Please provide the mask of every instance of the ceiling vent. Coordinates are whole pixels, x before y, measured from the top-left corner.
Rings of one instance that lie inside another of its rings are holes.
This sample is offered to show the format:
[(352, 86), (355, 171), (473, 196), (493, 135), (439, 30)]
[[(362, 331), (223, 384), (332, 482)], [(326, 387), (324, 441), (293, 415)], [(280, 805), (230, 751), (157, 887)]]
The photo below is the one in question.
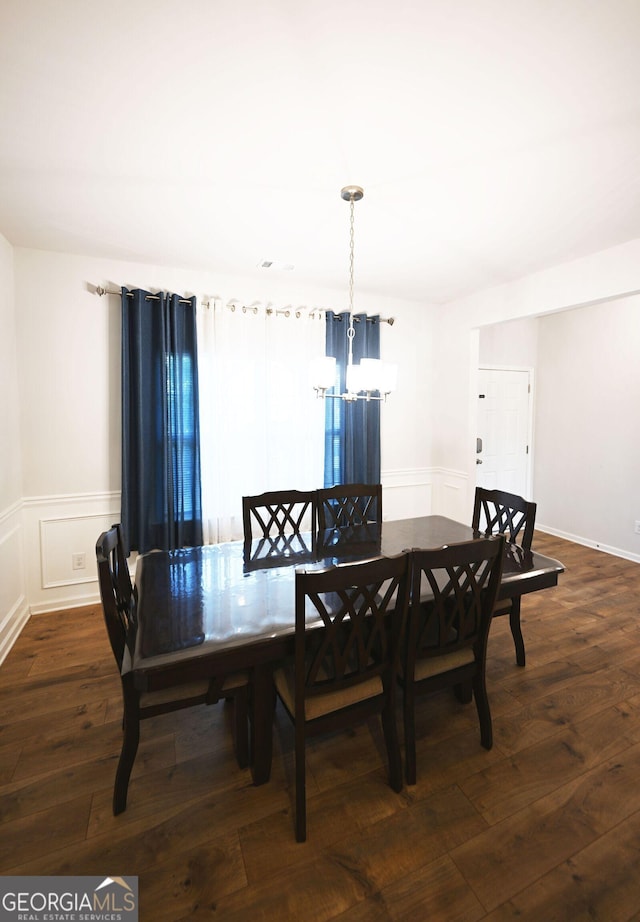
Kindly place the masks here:
[(293, 264), (269, 259), (263, 259), (258, 263), (258, 267), (264, 269), (269, 269), (283, 271), (291, 271), (295, 268)]

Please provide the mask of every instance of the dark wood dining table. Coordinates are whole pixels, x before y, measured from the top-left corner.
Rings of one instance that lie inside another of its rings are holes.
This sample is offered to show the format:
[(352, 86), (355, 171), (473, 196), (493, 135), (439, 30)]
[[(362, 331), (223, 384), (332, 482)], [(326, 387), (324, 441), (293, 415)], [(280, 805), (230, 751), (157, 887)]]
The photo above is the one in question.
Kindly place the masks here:
[[(271, 715), (272, 707), (271, 666), (293, 651), (295, 571), (300, 567), (317, 568), (379, 556), (392, 556), (413, 548), (432, 548), (480, 537), (471, 527), (441, 516), (425, 516), (317, 536), (305, 535), (299, 548), (289, 544), (281, 555), (276, 545), (260, 546), (258, 541), (247, 547), (242, 541), (142, 554), (137, 563), (138, 621), (135, 648), (123, 663), (123, 672), (133, 671), (135, 685), (141, 690), (152, 691), (179, 683), (242, 670), (252, 671), (253, 697), (251, 728), (252, 778), (257, 785), (269, 779), (271, 760)], [(499, 600), (555, 586), (565, 567), (558, 561), (509, 544), (505, 545)]]

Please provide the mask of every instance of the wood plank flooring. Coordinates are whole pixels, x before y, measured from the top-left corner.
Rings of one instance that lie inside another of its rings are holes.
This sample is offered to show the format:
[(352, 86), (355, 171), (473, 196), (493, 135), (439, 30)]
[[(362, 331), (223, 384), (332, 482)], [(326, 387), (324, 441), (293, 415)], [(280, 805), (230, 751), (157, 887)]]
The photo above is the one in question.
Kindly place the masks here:
[(281, 710), (276, 715), (272, 780), (260, 788), (252, 786), (249, 772), (237, 768), (232, 751), (229, 705), (202, 707), (144, 721), (125, 814), (111, 816), (112, 785), (121, 739), (120, 689), (99, 606), (32, 617), (0, 670), (0, 875), (139, 875), (141, 920), (177, 922), (190, 919), (380, 922), (384, 920), (572, 922), (640, 922), (640, 565), (537, 532), (533, 547), (566, 564), (558, 587), (525, 598), (521, 605), (528, 666), (518, 669), (506, 617), (494, 620), (489, 641), (488, 688), (494, 723), (494, 748), (482, 750), (474, 704), (462, 705), (449, 693), (420, 699), (417, 712), (418, 783), (397, 795), (388, 787), (381, 730), (376, 720), (349, 732), (313, 740), (308, 750), (308, 842), (296, 844), (293, 829), (293, 736)]

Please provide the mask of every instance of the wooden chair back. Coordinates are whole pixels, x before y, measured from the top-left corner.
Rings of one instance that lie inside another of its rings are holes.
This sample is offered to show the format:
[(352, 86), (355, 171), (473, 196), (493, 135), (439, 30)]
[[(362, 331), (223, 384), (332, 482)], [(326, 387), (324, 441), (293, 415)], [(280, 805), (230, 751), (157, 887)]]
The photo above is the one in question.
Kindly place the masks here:
[(322, 489), (317, 491), (318, 516), (318, 526), (320, 534), (329, 529), (351, 528), (368, 524), (382, 522), (382, 489), (381, 484), (350, 483)]
[(121, 526), (117, 524), (100, 535), (96, 544), (96, 555), (99, 585), (104, 618), (111, 647), (119, 669), (121, 670), (126, 646), (132, 651), (135, 643), (137, 592), (132, 584), (124, 548)]
[(500, 583), (504, 537), (499, 535), (479, 540), (464, 542), (436, 549), (412, 551), (412, 568), (411, 604), (405, 651), (405, 675), (409, 678), (414, 674), (417, 660), (429, 657), (438, 657), (457, 652), (465, 648), (472, 648), (478, 658), (483, 656), (496, 597)]
[(499, 490), (489, 490), (485, 488), (477, 487), (475, 493), (472, 527), (486, 534), (502, 533), (510, 543), (519, 545), (526, 550), (531, 550), (537, 506), (535, 502), (528, 501), (519, 495)]
[(365, 562), (335, 566), (320, 570), (297, 571), (296, 575), (295, 598), (295, 653), (296, 719), (305, 720), (305, 702), (316, 696), (339, 692), (377, 676), (395, 676), (400, 637), (404, 626), (408, 602), (408, 555), (402, 554), (392, 558), (380, 558)]
[(266, 492), (258, 495), (244, 496), (242, 500), (245, 559), (245, 566), (275, 566), (292, 556), (308, 559), (313, 553), (317, 528), (316, 491), (283, 490)]

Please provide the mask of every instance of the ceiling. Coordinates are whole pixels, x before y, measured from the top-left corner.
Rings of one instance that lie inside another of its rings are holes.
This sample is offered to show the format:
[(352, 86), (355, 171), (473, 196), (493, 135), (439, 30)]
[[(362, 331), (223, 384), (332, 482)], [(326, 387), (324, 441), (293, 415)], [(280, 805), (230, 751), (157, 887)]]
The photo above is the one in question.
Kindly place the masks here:
[[(640, 237), (640, 2), (634, 0), (280, 0), (1, 0), (0, 17), (0, 232), (14, 245), (256, 277), (278, 272), (299, 284), (343, 289), (347, 283), (349, 216), (339, 190), (348, 183), (364, 186), (365, 197), (356, 207), (355, 289), (439, 303)], [(295, 265), (292, 271), (256, 268), (263, 258)]]

